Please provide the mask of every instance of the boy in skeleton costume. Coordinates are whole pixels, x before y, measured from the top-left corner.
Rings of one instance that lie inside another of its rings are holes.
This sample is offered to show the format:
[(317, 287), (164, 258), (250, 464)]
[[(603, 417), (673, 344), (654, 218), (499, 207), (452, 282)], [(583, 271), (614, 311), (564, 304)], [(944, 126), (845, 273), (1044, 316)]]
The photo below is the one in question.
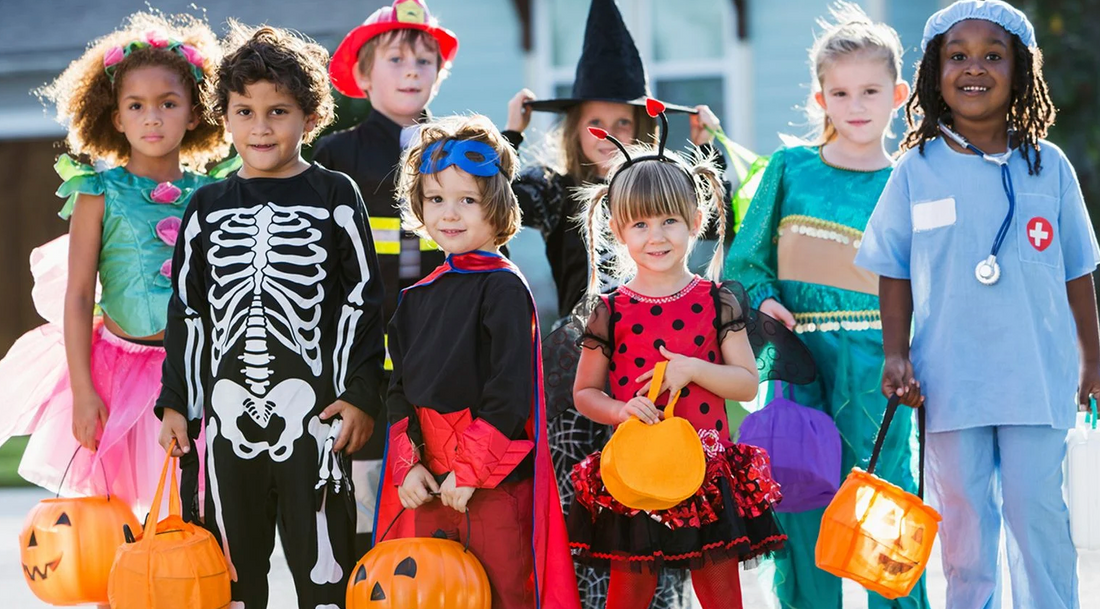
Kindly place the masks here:
[(382, 289), (363, 201), (349, 177), (303, 161), (299, 151), (332, 117), (333, 104), (325, 76), (326, 51), (275, 27), (251, 31), (234, 24), (229, 51), (219, 69), (214, 109), (225, 121), (244, 163), (240, 171), (215, 187), (196, 192), (184, 217), (174, 259), (174, 294), (169, 306), (163, 388), (156, 410), (163, 417), (161, 444), (176, 439), (187, 453), (201, 421), (205, 421), (206, 487), (204, 523), (220, 540), (233, 576), (233, 608), (266, 608), (269, 560), (277, 520), (302, 609), (343, 608), (348, 576), (356, 558), (353, 548), (355, 517), (347, 457), (369, 438), (378, 409), (384, 352), (381, 319)]
[(437, 242), (447, 255), (446, 262), (415, 285), (404, 290), (389, 328), (390, 352), (394, 365), (387, 402), (390, 423), (377, 529), (403, 536), (430, 536), (440, 531), (465, 543), (485, 568), (492, 591), (492, 609), (579, 609), (579, 599), (546, 438), (537, 324), (532, 297), (520, 272), (498, 252), (520, 227), (520, 210), (510, 187), (517, 163), (515, 153), (485, 116), (455, 117), (427, 124), (402, 160), (398, 189), (404, 226)]

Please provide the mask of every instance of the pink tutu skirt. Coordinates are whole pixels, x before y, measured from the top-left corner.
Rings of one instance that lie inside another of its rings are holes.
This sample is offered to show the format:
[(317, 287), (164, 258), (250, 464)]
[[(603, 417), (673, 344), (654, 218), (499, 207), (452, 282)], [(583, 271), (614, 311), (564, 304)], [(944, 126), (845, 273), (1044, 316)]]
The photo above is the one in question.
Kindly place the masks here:
[[(161, 369), (166, 354), (162, 347), (139, 345), (113, 335), (97, 322), (93, 330), (90, 364), (94, 388), (106, 406), (109, 418), (99, 437), (99, 449), (94, 453), (80, 448), (72, 433), (73, 400), (59, 314), (39, 309), (51, 322), (25, 333), (0, 362), (0, 381), (5, 403), (0, 412), (0, 445), (15, 435), (32, 435), (18, 470), (23, 479), (65, 496), (113, 495), (125, 501), (141, 519), (149, 509), (158, 481), (165, 451), (157, 443), (160, 423), (152, 411), (161, 386)], [(63, 281), (39, 281), (57, 273), (60, 256), (41, 257), (41, 249), (67, 247), (67, 238), (63, 244), (56, 241), (39, 248), (31, 258), (36, 281), (35, 299), (38, 304), (63, 300)], [(42, 289), (47, 283), (61, 289), (55, 298), (45, 298)]]

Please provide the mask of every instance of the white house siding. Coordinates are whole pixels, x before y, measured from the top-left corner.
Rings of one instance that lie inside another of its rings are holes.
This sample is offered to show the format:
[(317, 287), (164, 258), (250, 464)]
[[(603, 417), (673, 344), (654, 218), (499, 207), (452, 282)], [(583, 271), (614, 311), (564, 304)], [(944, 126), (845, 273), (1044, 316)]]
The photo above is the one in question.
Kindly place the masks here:
[[(814, 20), (827, 13), (829, 2), (822, 0), (778, 0), (755, 2), (749, 1), (749, 30), (753, 59), (753, 115), (754, 135), (749, 145), (759, 152), (769, 152), (781, 145), (776, 133), (803, 135), (808, 129), (805, 118), (800, 109), (806, 101), (809, 93), (809, 74), (808, 51), (813, 42), (813, 33), (820, 30)], [(906, 52), (904, 78), (911, 82), (912, 66), (919, 57), (919, 42), (925, 19), (940, 7), (938, 0), (866, 0), (862, 3), (871, 13), (882, 12), (881, 18), (898, 30)], [(900, 134), (902, 124), (899, 119), (896, 130)]]

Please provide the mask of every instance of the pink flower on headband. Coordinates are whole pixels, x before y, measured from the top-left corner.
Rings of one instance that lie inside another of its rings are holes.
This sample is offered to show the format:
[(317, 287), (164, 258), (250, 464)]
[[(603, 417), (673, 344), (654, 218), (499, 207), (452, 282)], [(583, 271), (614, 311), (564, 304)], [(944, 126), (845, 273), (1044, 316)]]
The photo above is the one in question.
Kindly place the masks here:
[(167, 48), (171, 42), (159, 32), (154, 30), (146, 31), (145, 37), (146, 41), (152, 46), (158, 48)]
[(181, 189), (170, 182), (164, 182), (157, 185), (150, 194), (150, 198), (154, 203), (168, 204), (177, 202), (182, 193)]
[(178, 235), (182, 224), (181, 219), (174, 216), (169, 216), (158, 222), (155, 228), (157, 236), (161, 241), (170, 246), (174, 246), (178, 238)]
[(160, 275), (164, 276), (166, 278), (171, 279), (173, 270), (172, 265), (172, 260), (168, 258), (162, 265), (159, 271)]
[(120, 46), (116, 46), (107, 50), (103, 60), (104, 68), (108, 68), (120, 62), (126, 57), (123, 48)]
[(184, 44), (179, 47), (180, 51), (187, 60), (194, 66), (200, 69), (204, 68), (205, 59), (202, 53), (191, 45)]

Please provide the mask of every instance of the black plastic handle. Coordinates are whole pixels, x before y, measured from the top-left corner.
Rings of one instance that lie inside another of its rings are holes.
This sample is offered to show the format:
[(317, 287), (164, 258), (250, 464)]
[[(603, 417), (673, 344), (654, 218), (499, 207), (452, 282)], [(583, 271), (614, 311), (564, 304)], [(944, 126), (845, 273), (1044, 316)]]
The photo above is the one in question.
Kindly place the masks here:
[[(886, 434), (900, 404), (900, 397), (895, 395), (890, 397), (884, 415), (868, 464), (867, 473), (873, 474), (885, 440)], [(916, 408), (918, 415), (918, 436), (919, 458), (918, 496), (923, 500), (925, 464), (925, 410), (923, 406)]]
[[(464, 544), (464, 551), (468, 553), (471, 533), (471, 520), (468, 508), (465, 513), (465, 517), (467, 528), (467, 536)], [(402, 508), (387, 527), (379, 539), (377, 543), (381, 543), (400, 517), (406, 510), (403, 506)], [(438, 492), (428, 492), (433, 496), (437, 497), (441, 494)]]
[[(69, 471), (79, 452), (83, 447), (82, 445), (78, 445), (66, 467), (61, 478), (55, 498), (59, 498), (64, 485), (65, 480)], [(106, 473), (105, 468), (100, 461), (100, 468), (104, 480), (107, 500), (110, 501), (111, 497), (110, 486)]]

